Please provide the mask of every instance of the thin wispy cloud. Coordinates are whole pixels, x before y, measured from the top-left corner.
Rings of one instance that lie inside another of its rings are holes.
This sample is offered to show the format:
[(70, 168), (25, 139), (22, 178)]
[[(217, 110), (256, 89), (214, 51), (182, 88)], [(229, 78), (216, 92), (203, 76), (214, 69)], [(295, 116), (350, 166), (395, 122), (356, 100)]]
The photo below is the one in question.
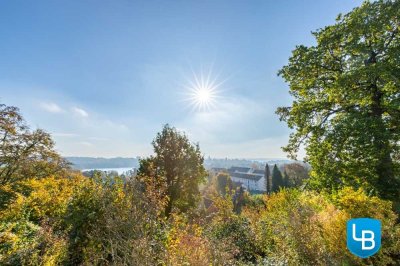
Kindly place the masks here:
[(87, 147), (91, 147), (94, 145), (90, 142), (84, 141), (80, 142), (77, 144), (82, 145)]
[(51, 102), (44, 102), (40, 103), (40, 108), (48, 112), (53, 113), (63, 113), (64, 111), (60, 106), (55, 103)]
[(109, 139), (108, 138), (98, 137), (89, 137), (90, 140), (95, 141), (108, 141)]
[(108, 127), (117, 128), (121, 130), (128, 130), (128, 126), (124, 124), (120, 123), (116, 123), (108, 119), (103, 121), (104, 125)]
[(89, 115), (86, 111), (82, 109), (77, 107), (74, 107), (71, 109), (73, 113), (79, 116), (84, 117), (88, 117)]
[(177, 125), (184, 128), (198, 141), (203, 143), (214, 144), (222, 142), (228, 142), (233, 143), (260, 138), (260, 124), (268, 118), (269, 110), (255, 101), (244, 97), (230, 97), (222, 98), (214, 110), (207, 112), (198, 112), (187, 117)]
[(71, 133), (53, 133), (52, 135), (56, 137), (64, 137), (68, 138), (77, 137), (78, 135), (79, 134)]

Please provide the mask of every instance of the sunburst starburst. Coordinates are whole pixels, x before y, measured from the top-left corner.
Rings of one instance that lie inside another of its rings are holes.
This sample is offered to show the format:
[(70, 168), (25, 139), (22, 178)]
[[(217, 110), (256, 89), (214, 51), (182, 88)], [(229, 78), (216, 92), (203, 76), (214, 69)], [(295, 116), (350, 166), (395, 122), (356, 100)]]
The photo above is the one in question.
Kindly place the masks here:
[(186, 91), (187, 96), (185, 100), (189, 101), (191, 106), (194, 110), (201, 111), (209, 111), (215, 107), (218, 101), (219, 96), (219, 87), (226, 81), (218, 82), (217, 80), (218, 76), (212, 79), (212, 71), (210, 70), (207, 75), (204, 75), (202, 71), (200, 75), (193, 74), (193, 80), (188, 80), (189, 84), (188, 86), (185, 86), (187, 93)]

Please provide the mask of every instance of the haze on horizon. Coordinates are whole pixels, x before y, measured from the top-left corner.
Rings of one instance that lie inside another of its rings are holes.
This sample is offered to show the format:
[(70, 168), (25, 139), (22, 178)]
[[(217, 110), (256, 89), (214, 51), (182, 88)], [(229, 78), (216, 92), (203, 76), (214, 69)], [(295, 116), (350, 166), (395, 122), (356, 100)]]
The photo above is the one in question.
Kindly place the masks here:
[(291, 101), (287, 86), (276, 73), (285, 63), (297, 44), (313, 45), (311, 31), (333, 23), (338, 13), (346, 13), (362, 1), (267, 1), (246, 2), (234, 1), (141, 2), (117, 1), (108, 2), (88, 1), (37, 1), (33, 2), (5, 1), (0, 4), (0, 103), (18, 106), (32, 128), (40, 127), (51, 133), (61, 154), (65, 156), (120, 157), (146, 156), (152, 153), (151, 141), (164, 124), (168, 123), (187, 133), (192, 141), (199, 142), (202, 152), (207, 156), (219, 158), (286, 158), (280, 147), (287, 143), (290, 132), (286, 125), (280, 122), (275, 112), (277, 107), (289, 105)]

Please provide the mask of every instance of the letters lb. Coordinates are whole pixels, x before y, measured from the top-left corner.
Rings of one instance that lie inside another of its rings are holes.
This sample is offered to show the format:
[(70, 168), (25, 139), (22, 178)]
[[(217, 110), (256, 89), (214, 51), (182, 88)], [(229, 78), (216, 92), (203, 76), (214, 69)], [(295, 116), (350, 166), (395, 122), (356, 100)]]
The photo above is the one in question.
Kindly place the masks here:
[(370, 218), (355, 218), (357, 219), (352, 219), (347, 222), (347, 248), (355, 255), (362, 258), (366, 258), (373, 255), (380, 250), (381, 242), (381, 223), (379, 220)]

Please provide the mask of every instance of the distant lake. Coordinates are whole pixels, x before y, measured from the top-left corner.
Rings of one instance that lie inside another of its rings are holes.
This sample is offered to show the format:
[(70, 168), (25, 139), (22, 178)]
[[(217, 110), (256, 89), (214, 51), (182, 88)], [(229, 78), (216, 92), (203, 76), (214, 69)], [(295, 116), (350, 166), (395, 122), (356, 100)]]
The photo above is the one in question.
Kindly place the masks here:
[(126, 167), (128, 168), (124, 167), (126, 168), (99, 168), (85, 169), (81, 170), (82, 172), (87, 171), (89, 171), (96, 170), (109, 172), (110, 171), (115, 171), (119, 173), (117, 174), (122, 174), (126, 172), (134, 169), (134, 167)]

